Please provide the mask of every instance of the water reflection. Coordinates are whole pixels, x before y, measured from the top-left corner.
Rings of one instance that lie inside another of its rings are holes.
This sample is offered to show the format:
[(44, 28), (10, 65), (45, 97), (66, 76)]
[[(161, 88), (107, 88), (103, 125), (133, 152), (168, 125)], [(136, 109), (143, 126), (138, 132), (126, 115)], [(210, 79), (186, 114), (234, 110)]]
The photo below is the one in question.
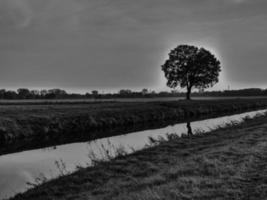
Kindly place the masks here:
[(187, 131), (188, 135), (193, 135), (191, 124), (191, 122), (187, 122), (187, 126), (186, 124), (187, 128)]
[(51, 179), (57, 176), (77, 170), (77, 166), (87, 166), (92, 164), (94, 160), (100, 159), (104, 159), (115, 156), (119, 153), (129, 153), (133, 152), (133, 149), (138, 150), (143, 149), (150, 142), (149, 137), (157, 138), (159, 137), (166, 138), (168, 133), (174, 133), (180, 136), (184, 133), (191, 135), (195, 133), (201, 129), (204, 132), (224, 125), (232, 121), (241, 122), (245, 116), (253, 117), (259, 114), (266, 112), (267, 110), (260, 111), (256, 111), (240, 114), (198, 121), (177, 124), (158, 129), (134, 132), (129, 134), (94, 140), (93, 142), (74, 143), (65, 145), (61, 145), (50, 148), (34, 150), (0, 156), (0, 199), (7, 198), (19, 192), (22, 192), (30, 188), (27, 182), (34, 182), (41, 174), (47, 179)]

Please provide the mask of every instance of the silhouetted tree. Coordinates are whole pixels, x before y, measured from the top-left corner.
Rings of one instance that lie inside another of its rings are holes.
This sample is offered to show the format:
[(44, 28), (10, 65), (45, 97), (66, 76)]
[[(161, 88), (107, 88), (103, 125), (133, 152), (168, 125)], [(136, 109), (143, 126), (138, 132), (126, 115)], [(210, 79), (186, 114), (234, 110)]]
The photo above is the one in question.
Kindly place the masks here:
[(4, 98), (7, 99), (16, 99), (18, 96), (16, 92), (14, 91), (6, 91), (5, 94)]
[(86, 98), (90, 98), (92, 95), (91, 94), (87, 92), (85, 95)]
[(97, 98), (99, 94), (100, 93), (96, 90), (93, 90), (92, 93), (93, 98)]
[(49, 98), (65, 98), (67, 96), (67, 92), (65, 90), (57, 89), (50, 89), (49, 91), (48, 89), (48, 94), (46, 94), (46, 97)]
[(31, 90), (30, 92), (31, 98), (39, 98), (40, 96), (40, 91), (38, 90)]
[(41, 97), (44, 98), (45, 98), (48, 93), (49, 92), (45, 89), (42, 89), (40, 92)]
[(0, 99), (4, 99), (5, 97), (6, 90), (5, 89), (1, 89), (0, 92)]
[(122, 97), (127, 97), (131, 96), (132, 92), (131, 90), (127, 89), (122, 89), (119, 91), (119, 95)]
[(17, 91), (18, 95), (18, 98), (22, 99), (26, 99), (31, 97), (31, 94), (29, 89), (25, 88), (19, 88)]
[(141, 92), (142, 94), (143, 95), (147, 95), (149, 93), (148, 89), (144, 88), (144, 90), (143, 88)]
[(170, 51), (169, 55), (169, 59), (162, 65), (162, 69), (164, 72), (167, 79), (167, 85), (171, 88), (176, 88), (179, 84), (181, 88), (187, 88), (187, 93), (186, 97), (189, 101), (191, 92), (193, 87), (198, 88), (207, 88), (212, 86), (218, 82), (218, 77), (221, 70), (220, 63), (213, 54), (212, 54), (207, 50), (203, 48), (199, 48), (194, 46), (184, 45), (179, 45), (174, 49)]

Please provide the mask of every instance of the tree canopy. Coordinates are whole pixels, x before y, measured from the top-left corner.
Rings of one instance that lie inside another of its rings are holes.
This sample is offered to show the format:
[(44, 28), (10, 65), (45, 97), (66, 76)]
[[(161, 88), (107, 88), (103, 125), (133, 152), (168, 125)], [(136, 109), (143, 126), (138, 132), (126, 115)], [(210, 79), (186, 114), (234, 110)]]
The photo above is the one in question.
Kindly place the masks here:
[(202, 89), (206, 88), (211, 87), (218, 82), (218, 77), (221, 70), (220, 61), (210, 52), (206, 49), (188, 45), (179, 45), (174, 49), (169, 52), (169, 57), (162, 66), (162, 70), (164, 71), (165, 76), (167, 79), (167, 85), (171, 88), (175, 88), (179, 86), (187, 89), (187, 99), (191, 99), (190, 98), (191, 91), (193, 87)]

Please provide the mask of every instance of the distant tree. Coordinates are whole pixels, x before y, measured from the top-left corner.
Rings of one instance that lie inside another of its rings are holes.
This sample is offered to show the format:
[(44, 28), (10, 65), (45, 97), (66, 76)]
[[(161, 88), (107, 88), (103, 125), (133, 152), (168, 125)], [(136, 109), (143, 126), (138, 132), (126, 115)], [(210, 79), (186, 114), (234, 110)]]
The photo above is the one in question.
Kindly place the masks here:
[(221, 70), (220, 63), (213, 54), (212, 54), (207, 50), (203, 48), (198, 48), (194, 46), (184, 45), (179, 45), (174, 49), (169, 52), (169, 57), (162, 66), (162, 70), (164, 71), (165, 76), (167, 79), (167, 85), (171, 88), (175, 88), (179, 85), (182, 88), (186, 88), (187, 92), (186, 99), (190, 100), (190, 95), (193, 87), (198, 88), (206, 88), (211, 87), (218, 82), (218, 77)]
[(67, 97), (67, 92), (65, 90), (59, 89), (50, 89), (49, 91), (48, 89), (48, 94), (45, 96), (48, 98), (63, 98)]
[(41, 97), (44, 98), (45, 98), (48, 93), (49, 92), (45, 89), (42, 89), (40, 92)]
[(91, 94), (87, 92), (85, 95), (86, 98), (90, 98), (92, 95)]
[(22, 99), (26, 99), (31, 97), (31, 94), (29, 89), (25, 88), (19, 88), (17, 91), (18, 95), (18, 98)]
[(0, 99), (4, 99), (5, 97), (6, 90), (5, 89), (1, 89), (0, 92)]
[(144, 88), (143, 90), (142, 88), (142, 95), (147, 95), (149, 93), (148, 89)]
[(99, 94), (100, 93), (96, 90), (93, 90), (92, 93), (93, 98), (97, 98)]
[(152, 89), (150, 93), (155, 95), (156, 93), (157, 92), (153, 90)]
[(128, 89), (121, 89), (119, 92), (120, 95), (123, 96), (128, 96), (132, 94), (132, 91)]
[(98, 95), (98, 91), (97, 90), (93, 90), (92, 93), (94, 95)]
[(40, 94), (40, 91), (38, 90), (31, 90), (30, 92), (31, 98), (39, 98)]
[(7, 99), (14, 99), (18, 98), (18, 96), (16, 92), (14, 91), (6, 91), (5, 94), (4, 98)]

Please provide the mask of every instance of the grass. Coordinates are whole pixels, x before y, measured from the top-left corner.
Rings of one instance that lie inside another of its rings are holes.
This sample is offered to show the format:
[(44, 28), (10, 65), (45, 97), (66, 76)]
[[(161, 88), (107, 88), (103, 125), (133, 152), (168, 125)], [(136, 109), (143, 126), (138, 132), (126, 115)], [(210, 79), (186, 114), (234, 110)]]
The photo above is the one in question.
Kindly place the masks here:
[(41, 105), (37, 104), (16, 105), (0, 105), (0, 154), (23, 150), (80, 141), (91, 140), (98, 138), (131, 132), (131, 130), (149, 128), (154, 127), (158, 128), (166, 124), (182, 121), (205, 116), (217, 116), (229, 113), (238, 112), (262, 108), (267, 106), (267, 99), (233, 99), (231, 100), (204, 100), (165, 102), (106, 102), (70, 104), (66, 103), (58, 104), (45, 104)]
[(48, 182), (34, 188), (23, 194), (18, 195), (11, 200), (32, 200), (36, 199), (45, 200), (52, 200), (74, 199), (78, 200), (89, 199), (105, 200), (105, 199), (128, 200), (150, 200), (163, 199), (167, 200), (178, 199), (197, 199), (201, 200), (212, 199), (264, 199), (267, 194), (267, 122), (267, 115), (263, 116), (259, 116), (254, 119), (247, 119), (242, 124), (236, 125), (232, 125), (204, 134), (200, 133), (191, 137), (186, 136), (181, 138), (170, 135), (168, 140), (161, 140), (157, 145), (134, 153), (130, 155), (121, 155), (114, 159), (108, 162), (98, 162), (96, 166), (82, 169), (74, 173)]

